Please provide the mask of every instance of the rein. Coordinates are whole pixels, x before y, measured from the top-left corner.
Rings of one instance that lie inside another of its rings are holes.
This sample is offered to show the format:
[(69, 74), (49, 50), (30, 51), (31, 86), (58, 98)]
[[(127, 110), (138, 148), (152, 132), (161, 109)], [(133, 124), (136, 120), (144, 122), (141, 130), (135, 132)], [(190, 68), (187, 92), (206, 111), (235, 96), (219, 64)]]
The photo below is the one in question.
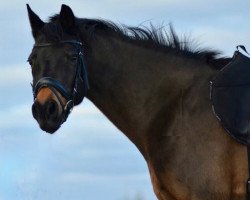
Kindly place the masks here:
[[(34, 48), (44, 48), (58, 44), (70, 44), (74, 45), (77, 50), (77, 58), (76, 71), (74, 79), (74, 84), (73, 88), (71, 92), (66, 90), (62, 83), (61, 83), (57, 80), (51, 77), (44, 77), (39, 80), (38, 81), (33, 89), (34, 102), (36, 99), (37, 95), (41, 88), (46, 87), (48, 87), (55, 95), (59, 102), (62, 109), (63, 116), (62, 123), (66, 120), (69, 114), (72, 110), (74, 106), (74, 101), (77, 91), (77, 86), (79, 81), (83, 81), (84, 91), (83, 96), (86, 96), (87, 92), (89, 88), (89, 84), (87, 70), (84, 62), (82, 50), (82, 46), (83, 46), (81, 42), (74, 40), (67, 40), (57, 43), (45, 43), (34, 45)], [(59, 91), (60, 93), (67, 101), (66, 105), (64, 107), (62, 100), (56, 91)]]

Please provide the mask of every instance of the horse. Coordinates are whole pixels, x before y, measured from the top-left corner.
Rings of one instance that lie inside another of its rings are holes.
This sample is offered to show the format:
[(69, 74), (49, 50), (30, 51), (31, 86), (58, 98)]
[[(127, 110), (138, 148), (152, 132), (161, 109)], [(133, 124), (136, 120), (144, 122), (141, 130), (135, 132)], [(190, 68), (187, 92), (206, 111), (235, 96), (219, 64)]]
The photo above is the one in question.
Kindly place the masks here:
[(186, 40), (181, 41), (171, 26), (168, 31), (161, 30), (154, 27), (132, 27), (116, 24), (110, 21), (81, 18), (76, 18), (70, 6), (62, 5), (60, 13), (52, 16), (47, 22), (42, 21), (27, 4), (28, 15), (35, 44), (28, 59), (31, 66), (33, 79), (32, 87), (34, 96), (34, 102), (32, 106), (32, 114), (37, 121), (41, 129), (49, 133), (55, 133), (66, 120), (73, 107), (81, 103), (85, 97), (92, 101), (114, 125), (120, 129), (139, 150), (146, 161), (155, 195), (160, 200), (246, 200), (245, 184), (248, 175), (247, 168), (247, 151), (245, 147), (230, 138), (214, 115), (211, 107), (210, 94), (210, 83), (222, 67), (230, 62), (230, 58), (218, 56), (218, 51), (207, 49), (196, 49)]

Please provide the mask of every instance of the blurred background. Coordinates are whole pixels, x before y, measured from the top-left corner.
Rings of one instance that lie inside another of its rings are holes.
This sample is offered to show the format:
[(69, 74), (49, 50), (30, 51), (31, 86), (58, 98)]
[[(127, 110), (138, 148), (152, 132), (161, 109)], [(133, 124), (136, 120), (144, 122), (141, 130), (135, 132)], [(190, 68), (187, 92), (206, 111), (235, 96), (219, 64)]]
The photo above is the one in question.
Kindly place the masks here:
[(146, 164), (136, 147), (115, 127), (105, 117), (87, 98), (81, 105), (75, 108), (65, 124), (52, 136), (41, 131), (31, 114), (31, 107), (33, 99), (30, 85), (31, 79), (31, 73), (30, 68), (26, 60), (32, 48), (33, 42), (26, 10), (26, 3), (29, 3), (31, 7), (43, 20), (47, 20), (49, 16), (59, 12), (62, 3), (69, 5), (73, 10), (76, 16), (84, 18), (95, 18), (108, 19), (118, 23), (135, 26), (142, 24), (148, 26), (150, 22), (156, 25), (167, 26), (171, 22), (179, 36), (187, 35), (202, 47), (209, 47), (220, 50), (225, 56), (232, 56), (236, 45), (243, 44), (250, 50), (250, 14), (249, 10), (250, 2), (245, 0), (223, 0), (219, 1), (215, 0), (206, 1), (200, 0), (128, 0), (124, 1), (114, 0), (79, 0), (61, 1), (57, 0), (29, 1), (18, 0), (12, 1), (1, 1), (0, 12), (0, 137), (0, 200), (49, 200), (53, 199), (64, 200), (80, 200), (84, 199), (93, 200), (155, 200)]

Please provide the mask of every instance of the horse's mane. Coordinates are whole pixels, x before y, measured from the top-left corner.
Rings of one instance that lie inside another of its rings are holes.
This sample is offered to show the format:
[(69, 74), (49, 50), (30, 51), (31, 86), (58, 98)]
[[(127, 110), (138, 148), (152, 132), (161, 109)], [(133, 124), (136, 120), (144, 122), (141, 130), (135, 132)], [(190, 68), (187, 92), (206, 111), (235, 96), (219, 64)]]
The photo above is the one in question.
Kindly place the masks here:
[[(156, 50), (167, 52), (171, 52), (182, 55), (186, 57), (191, 58), (198, 60), (202, 60), (216, 69), (220, 69), (226, 65), (231, 59), (226, 57), (218, 57), (222, 54), (218, 51), (208, 48), (199, 48), (188, 38), (180, 39), (178, 35), (175, 33), (174, 29), (170, 23), (168, 30), (162, 26), (163, 27), (157, 27), (151, 24), (149, 28), (145, 26), (131, 27), (132, 26), (119, 25), (110, 21), (105, 20), (93, 19), (86, 19), (76, 18), (77, 23), (80, 26), (85, 26), (86, 30), (88, 30), (90, 36), (95, 36), (96, 31), (100, 30), (102, 34), (106, 34), (118, 37), (129, 42), (132, 42), (145, 47), (152, 48)], [(60, 15), (55, 15), (50, 17), (50, 21), (47, 25), (45, 33), (57, 38), (61, 32), (60, 27), (58, 27), (57, 23), (52, 23), (57, 21)]]

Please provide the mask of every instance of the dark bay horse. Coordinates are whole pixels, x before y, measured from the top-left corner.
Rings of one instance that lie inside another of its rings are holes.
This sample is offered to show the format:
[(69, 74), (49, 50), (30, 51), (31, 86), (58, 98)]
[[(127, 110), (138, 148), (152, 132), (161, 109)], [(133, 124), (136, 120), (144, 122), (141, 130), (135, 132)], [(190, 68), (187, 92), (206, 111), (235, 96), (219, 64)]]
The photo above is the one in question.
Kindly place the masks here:
[(223, 66), (231, 60), (224, 58), (217, 58), (217, 52), (206, 50), (192, 50), (189, 44), (180, 41), (172, 29), (164, 35), (163, 32), (155, 29), (122, 27), (106, 21), (76, 18), (68, 6), (62, 4), (61, 13), (50, 18), (49, 22), (43, 22), (27, 5), (30, 22), (35, 43), (28, 60), (32, 66), (34, 102), (32, 109), (33, 115), (43, 130), (50, 133), (55, 132), (66, 119), (73, 106), (81, 103), (85, 96), (93, 102), (137, 147), (147, 162), (155, 194), (159, 200), (246, 200), (245, 184), (248, 176), (247, 167), (247, 152), (245, 147), (231, 139), (225, 132), (212, 112), (210, 98), (210, 82), (218, 72), (218, 66)]

